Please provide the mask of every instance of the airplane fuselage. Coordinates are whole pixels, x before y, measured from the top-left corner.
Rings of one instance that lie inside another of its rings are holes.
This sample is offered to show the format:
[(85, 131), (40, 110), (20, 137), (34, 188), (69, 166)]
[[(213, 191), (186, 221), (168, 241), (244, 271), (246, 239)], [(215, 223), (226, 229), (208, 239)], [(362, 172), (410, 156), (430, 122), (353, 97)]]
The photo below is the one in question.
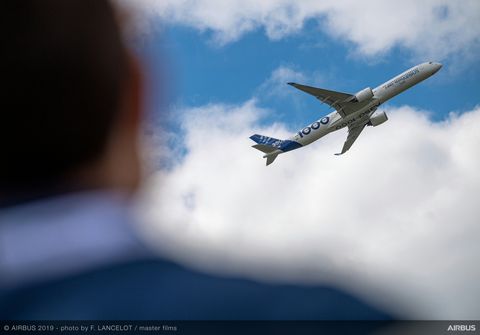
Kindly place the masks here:
[(363, 121), (368, 122), (379, 106), (390, 99), (431, 76), (441, 68), (441, 64), (432, 62), (426, 62), (413, 67), (373, 89), (373, 96), (367, 104), (363, 104), (359, 109), (346, 116), (342, 117), (338, 111), (334, 111), (323, 117), (308, 125), (286, 140), (280, 141), (272, 144), (278, 148), (274, 151), (267, 153), (264, 157), (276, 155), (300, 148), (307, 145), (332, 132), (348, 126), (348, 125)]

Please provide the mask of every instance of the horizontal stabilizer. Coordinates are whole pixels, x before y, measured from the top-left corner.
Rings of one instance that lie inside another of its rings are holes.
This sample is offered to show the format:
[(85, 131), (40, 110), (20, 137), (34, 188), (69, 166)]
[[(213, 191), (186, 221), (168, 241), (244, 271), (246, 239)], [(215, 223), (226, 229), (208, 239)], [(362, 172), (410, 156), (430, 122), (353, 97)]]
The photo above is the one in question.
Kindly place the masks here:
[(277, 150), (277, 148), (270, 146), (262, 144), (255, 144), (257, 145), (253, 145), (252, 147), (265, 153), (270, 153), (276, 150)]
[(273, 163), (275, 159), (276, 159), (278, 155), (274, 154), (276, 155), (272, 155), (265, 157), (267, 158), (266, 162), (266, 166), (267, 166)]

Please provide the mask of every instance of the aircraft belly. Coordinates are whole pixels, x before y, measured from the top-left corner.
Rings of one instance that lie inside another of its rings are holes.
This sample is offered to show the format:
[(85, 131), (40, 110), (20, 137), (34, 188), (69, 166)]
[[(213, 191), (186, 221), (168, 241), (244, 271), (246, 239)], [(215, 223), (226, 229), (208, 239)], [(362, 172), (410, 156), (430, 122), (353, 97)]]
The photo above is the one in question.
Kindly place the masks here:
[(370, 103), (356, 112), (352, 114), (345, 118), (339, 119), (335, 122), (334, 122), (329, 125), (330, 131), (333, 131), (341, 129), (355, 123), (366, 121), (371, 115), (378, 107), (382, 103), (377, 98)]
[(284, 140), (279, 148), (282, 152), (286, 152), (297, 149), (303, 146), (302, 144), (297, 141), (293, 140)]

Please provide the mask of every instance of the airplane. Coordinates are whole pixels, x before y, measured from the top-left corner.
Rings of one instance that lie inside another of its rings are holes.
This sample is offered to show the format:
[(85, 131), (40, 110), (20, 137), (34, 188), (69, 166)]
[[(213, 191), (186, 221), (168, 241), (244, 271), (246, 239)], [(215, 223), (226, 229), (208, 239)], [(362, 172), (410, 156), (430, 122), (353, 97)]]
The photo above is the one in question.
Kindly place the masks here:
[(288, 139), (282, 140), (257, 134), (250, 137), (256, 144), (251, 147), (263, 152), (266, 159), (266, 166), (272, 164), (278, 155), (303, 147), (336, 130), (348, 127), (348, 135), (341, 152), (335, 155), (341, 155), (348, 151), (366, 126), (371, 126), (375, 127), (387, 121), (388, 117), (385, 111), (377, 112), (377, 108), (383, 103), (413, 86), (430, 77), (442, 68), (442, 64), (430, 61), (416, 65), (372, 90), (370, 86), (354, 94), (350, 94), (313, 87), (290, 82), (288, 84), (313, 96), (336, 110), (317, 120), (299, 131)]

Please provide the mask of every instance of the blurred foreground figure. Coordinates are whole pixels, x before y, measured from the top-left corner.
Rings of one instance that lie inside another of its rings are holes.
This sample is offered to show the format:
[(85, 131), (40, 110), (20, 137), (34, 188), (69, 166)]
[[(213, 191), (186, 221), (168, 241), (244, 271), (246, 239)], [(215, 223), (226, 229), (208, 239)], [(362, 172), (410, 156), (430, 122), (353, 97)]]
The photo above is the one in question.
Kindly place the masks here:
[(386, 319), (387, 315), (336, 289), (323, 287), (262, 284), (246, 280), (215, 277), (192, 271), (154, 256), (136, 237), (131, 227), (133, 220), (129, 212), (129, 198), (138, 186), (140, 179), (138, 140), (142, 115), (142, 97), (141, 74), (122, 41), (119, 28), (111, 5), (103, 0), (6, 0), (1, 3), (0, 20), (2, 34), (1, 75), (4, 86), (1, 92), (0, 151), (2, 158), (0, 164), (0, 319), (178, 319)]

